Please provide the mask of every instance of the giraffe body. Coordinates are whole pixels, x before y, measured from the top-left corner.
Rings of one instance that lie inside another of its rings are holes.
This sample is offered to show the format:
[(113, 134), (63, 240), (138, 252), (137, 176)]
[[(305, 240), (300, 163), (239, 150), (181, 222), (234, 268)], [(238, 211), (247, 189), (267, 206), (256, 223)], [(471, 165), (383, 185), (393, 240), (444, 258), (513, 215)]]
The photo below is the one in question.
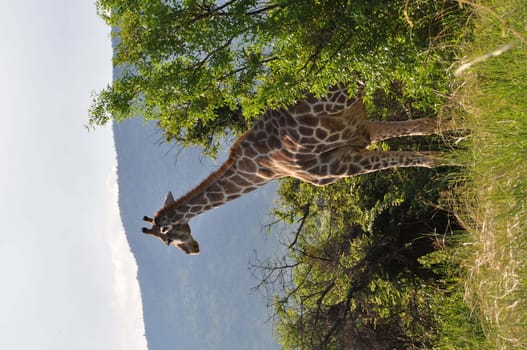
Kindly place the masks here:
[(317, 99), (310, 95), (288, 109), (267, 110), (251, 129), (241, 136), (232, 146), (228, 160), (194, 189), (176, 201), (169, 191), (164, 206), (151, 218), (143, 218), (153, 225), (151, 229), (143, 228), (143, 232), (160, 238), (165, 243), (175, 245), (188, 254), (199, 254), (199, 245), (192, 237), (188, 223), (191, 218), (252, 191), (272, 180), (286, 176), (291, 176), (316, 185), (327, 185), (341, 178), (390, 168), (415, 166), (430, 167), (438, 165), (436, 155), (431, 152), (399, 151), (371, 151), (366, 148), (373, 142), (395, 137), (432, 134), (443, 129), (435, 119), (426, 118), (400, 122), (373, 122), (366, 119), (364, 106), (360, 98), (349, 98), (345, 88), (336, 87), (329, 90), (326, 97)]

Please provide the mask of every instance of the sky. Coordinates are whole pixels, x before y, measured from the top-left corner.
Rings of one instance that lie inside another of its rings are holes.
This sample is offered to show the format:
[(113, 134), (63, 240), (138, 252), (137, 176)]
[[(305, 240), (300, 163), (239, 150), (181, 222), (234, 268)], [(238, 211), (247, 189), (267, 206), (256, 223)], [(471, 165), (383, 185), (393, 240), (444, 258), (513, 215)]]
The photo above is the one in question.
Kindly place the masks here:
[(107, 126), (88, 132), (84, 127), (87, 120), (92, 91), (105, 87), (111, 80), (111, 45), (108, 26), (96, 16), (94, 0), (0, 0), (0, 218), (2, 223), (0, 231), (0, 349), (146, 349), (141, 301), (137, 279), (137, 268), (124, 234), (117, 205), (116, 158), (111, 128)]

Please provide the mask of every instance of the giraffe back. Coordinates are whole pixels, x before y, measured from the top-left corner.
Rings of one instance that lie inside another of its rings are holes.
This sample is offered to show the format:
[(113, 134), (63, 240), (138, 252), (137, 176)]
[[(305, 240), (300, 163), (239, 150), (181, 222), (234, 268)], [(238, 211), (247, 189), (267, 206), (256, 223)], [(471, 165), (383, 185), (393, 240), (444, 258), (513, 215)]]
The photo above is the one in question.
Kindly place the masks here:
[(231, 155), (238, 163), (237, 169), (241, 169), (249, 167), (267, 179), (271, 179), (284, 176), (294, 176), (313, 183), (320, 184), (313, 175), (325, 169), (317, 169), (322, 163), (327, 163), (329, 158), (338, 156), (339, 150), (352, 148), (363, 149), (370, 143), (368, 132), (365, 127), (365, 109), (360, 97), (349, 98), (345, 88), (333, 88), (325, 97), (317, 99), (312, 95), (308, 95), (292, 107), (285, 109), (267, 110), (249, 131), (240, 138), (232, 148)]

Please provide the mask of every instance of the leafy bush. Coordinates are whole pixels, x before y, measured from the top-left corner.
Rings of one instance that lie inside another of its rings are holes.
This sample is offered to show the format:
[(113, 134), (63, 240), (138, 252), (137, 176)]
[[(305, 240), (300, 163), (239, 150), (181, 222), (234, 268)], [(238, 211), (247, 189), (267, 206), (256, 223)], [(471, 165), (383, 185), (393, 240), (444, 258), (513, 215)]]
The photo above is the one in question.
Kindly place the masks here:
[[(452, 348), (471, 348), (473, 338), (484, 337), (479, 324), (471, 315), (461, 296), (460, 279), (463, 273), (460, 263), (463, 258), (461, 246), (449, 244), (461, 238), (456, 221), (446, 212), (427, 205), (424, 197), (436, 203), (441, 193), (441, 186), (424, 185), (426, 178), (430, 183), (430, 173), (420, 181), (415, 171), (386, 171), (383, 176), (369, 175), (347, 179), (329, 187), (316, 187), (290, 179), (283, 180), (280, 187), (281, 203), (275, 210), (276, 216), (291, 223), (298, 223), (300, 228), (289, 238), (289, 253), (284, 256), (255, 264), (255, 270), (260, 273), (261, 284), (270, 289), (276, 314), (276, 329), (284, 349), (399, 349)], [(406, 185), (410, 177), (417, 180), (412, 186)]]

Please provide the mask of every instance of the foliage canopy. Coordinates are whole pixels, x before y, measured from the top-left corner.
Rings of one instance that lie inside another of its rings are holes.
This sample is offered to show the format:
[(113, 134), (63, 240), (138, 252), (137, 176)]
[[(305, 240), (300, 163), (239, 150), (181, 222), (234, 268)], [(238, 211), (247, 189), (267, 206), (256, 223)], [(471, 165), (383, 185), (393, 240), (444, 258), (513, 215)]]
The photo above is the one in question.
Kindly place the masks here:
[(157, 122), (165, 132), (167, 139), (206, 146), (217, 146), (217, 137), (229, 130), (237, 132), (247, 128), (247, 121), (256, 116), (265, 108), (290, 104), (306, 90), (322, 95), (328, 86), (340, 82), (349, 82), (352, 87), (359, 79), (367, 85), (367, 96), (377, 89), (388, 90), (393, 81), (403, 81), (405, 95), (427, 103), (440, 100), (438, 92), (445, 92), (444, 79), (435, 75), (446, 75), (446, 69), (432, 69), (445, 63), (444, 50), (429, 50), (439, 41), (444, 42), (445, 27), (459, 20), (459, 8), (447, 1), (414, 1), (325, 0), (309, 1), (279, 0), (181, 1), (171, 0), (97, 0), (98, 13), (112, 28), (116, 46), (114, 65), (119, 71), (112, 84), (95, 94), (90, 113), (89, 126), (101, 125), (112, 119), (119, 121), (137, 115)]

